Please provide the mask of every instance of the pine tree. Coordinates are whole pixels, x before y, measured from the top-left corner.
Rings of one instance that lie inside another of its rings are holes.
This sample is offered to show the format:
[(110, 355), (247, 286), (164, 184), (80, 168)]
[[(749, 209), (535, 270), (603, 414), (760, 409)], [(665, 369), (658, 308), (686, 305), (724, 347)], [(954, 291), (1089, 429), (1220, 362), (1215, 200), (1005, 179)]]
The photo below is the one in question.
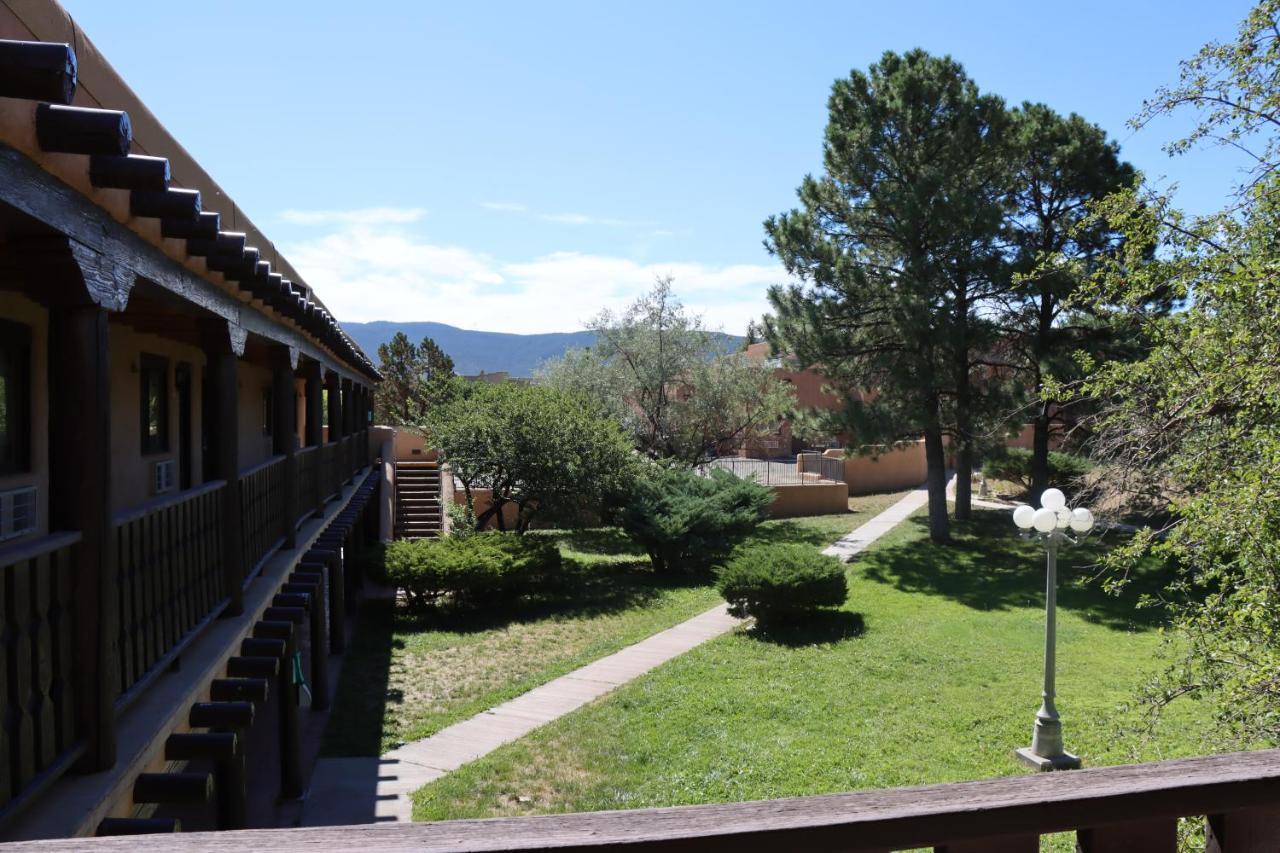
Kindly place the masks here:
[[(949, 539), (943, 434), (954, 436), (961, 463), (972, 464), (975, 408), (980, 402), (972, 392), (975, 356), (986, 345), (991, 326), (982, 309), (1001, 281), (996, 243), (1002, 229), (1007, 181), (1007, 111), (1000, 98), (981, 94), (958, 63), (917, 50), (903, 55), (888, 53), (866, 73), (855, 71), (832, 87), (821, 178), (806, 177), (798, 191), (802, 207), (766, 220), (767, 246), (802, 284), (770, 290), (773, 313), (766, 327), (772, 342), (795, 355), (801, 366), (818, 366), (850, 403), (830, 420), (829, 431), (853, 433), (861, 443), (896, 442), (924, 435), (928, 470), (930, 535), (936, 542)], [(968, 509), (967, 476), (961, 471), (957, 502)]]

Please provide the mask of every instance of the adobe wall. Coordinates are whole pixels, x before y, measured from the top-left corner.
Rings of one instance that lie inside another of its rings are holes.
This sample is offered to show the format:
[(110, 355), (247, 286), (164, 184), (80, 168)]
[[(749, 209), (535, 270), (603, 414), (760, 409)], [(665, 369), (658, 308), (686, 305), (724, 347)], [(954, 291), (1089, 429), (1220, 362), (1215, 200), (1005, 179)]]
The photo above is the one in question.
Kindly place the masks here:
[(774, 500), (770, 508), (770, 517), (777, 518), (804, 517), (848, 512), (849, 486), (844, 483), (823, 483), (800, 485), (773, 485)]
[(418, 431), (403, 427), (396, 427), (393, 445), (394, 459), (398, 461), (434, 461), (438, 456), (438, 451), (428, 448), (425, 435)]
[[(857, 495), (900, 490), (917, 487), (925, 482), (927, 469), (923, 439), (896, 448), (890, 449), (876, 457), (866, 456), (853, 456), (844, 458), (844, 479), (850, 494)], [(844, 457), (844, 450), (826, 450), (824, 455), (832, 458)]]
[[(199, 347), (136, 331), (120, 322), (110, 322), (108, 334), (108, 350), (110, 363), (112, 475), (112, 511), (119, 512), (153, 499), (153, 467), (156, 462), (168, 459), (177, 460), (179, 452), (179, 425), (178, 394), (174, 379), (178, 364), (189, 364), (191, 375), (191, 416), (192, 426), (191, 459), (192, 485), (200, 485), (203, 467), (200, 436), (202, 420), (202, 375), (206, 357)], [(143, 455), (141, 440), (141, 388), (140, 357), (144, 352), (168, 359), (168, 450)], [(179, 474), (175, 467), (175, 483)]]

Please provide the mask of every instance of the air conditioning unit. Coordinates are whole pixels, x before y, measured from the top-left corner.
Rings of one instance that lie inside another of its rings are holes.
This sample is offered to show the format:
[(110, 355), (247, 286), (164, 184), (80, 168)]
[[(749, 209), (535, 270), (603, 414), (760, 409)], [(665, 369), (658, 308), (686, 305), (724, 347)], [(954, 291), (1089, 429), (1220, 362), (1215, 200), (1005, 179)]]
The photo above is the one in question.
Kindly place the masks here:
[(18, 537), (35, 531), (37, 524), (37, 489), (32, 486), (0, 492), (0, 541)]
[(158, 495), (173, 491), (175, 487), (175, 462), (171, 458), (153, 463), (153, 494)]

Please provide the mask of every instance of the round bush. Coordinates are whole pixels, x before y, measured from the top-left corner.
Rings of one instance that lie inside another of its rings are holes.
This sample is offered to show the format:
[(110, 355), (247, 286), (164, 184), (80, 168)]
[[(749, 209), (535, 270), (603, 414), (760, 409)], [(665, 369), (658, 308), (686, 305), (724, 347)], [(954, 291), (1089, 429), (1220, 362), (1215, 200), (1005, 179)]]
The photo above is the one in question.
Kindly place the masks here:
[(470, 535), (429, 540), (401, 540), (387, 545), (385, 559), (387, 581), (402, 589), (410, 606), (421, 607), (447, 595), (456, 600), (482, 601), (530, 593), (555, 583), (561, 567), (560, 552), (554, 542), (499, 532), (485, 532)]
[(844, 566), (838, 558), (822, 554), (811, 547), (797, 544), (752, 545), (741, 549), (717, 572), (717, 588), (736, 616), (753, 616), (761, 624), (793, 621), (820, 607), (838, 607), (846, 601), (848, 590)]

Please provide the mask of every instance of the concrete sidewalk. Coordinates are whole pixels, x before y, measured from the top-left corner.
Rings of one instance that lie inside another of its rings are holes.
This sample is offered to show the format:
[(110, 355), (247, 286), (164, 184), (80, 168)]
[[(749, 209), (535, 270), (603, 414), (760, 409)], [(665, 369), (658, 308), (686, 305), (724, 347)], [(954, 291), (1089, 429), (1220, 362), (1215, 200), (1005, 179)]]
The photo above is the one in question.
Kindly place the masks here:
[(823, 551), (824, 554), (838, 557), (846, 563), (876, 540), (927, 503), (928, 499), (927, 489), (923, 485), (908, 494), (893, 505), (843, 537)]
[(741, 623), (720, 605), (684, 622), (536, 688), (480, 714), (446, 728), (428, 738), (401, 746), (378, 758), (321, 758), (316, 766), (302, 816), (302, 825), (313, 826), (411, 820), (410, 792), (578, 708)]

